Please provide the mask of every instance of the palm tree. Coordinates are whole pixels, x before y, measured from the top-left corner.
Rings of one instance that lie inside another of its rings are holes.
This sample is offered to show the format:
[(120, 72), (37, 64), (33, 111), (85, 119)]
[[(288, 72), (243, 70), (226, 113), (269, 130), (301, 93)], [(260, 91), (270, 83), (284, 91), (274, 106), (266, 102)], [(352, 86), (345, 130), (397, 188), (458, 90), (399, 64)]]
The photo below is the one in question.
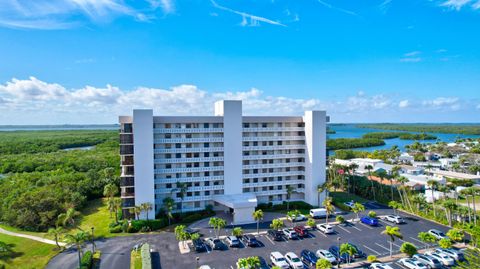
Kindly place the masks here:
[(148, 202), (140, 204), (140, 206), (143, 212), (144, 210), (146, 214), (146, 218), (148, 222), (149, 219), (149, 215), (148, 213), (151, 209), (152, 211), (153, 205), (151, 203)]
[(112, 216), (115, 211), (115, 207), (114, 200), (112, 198), (108, 198), (107, 204), (107, 208), (108, 208), (110, 214), (110, 218), (112, 218)]
[(418, 236), (419, 240), (427, 244), (428, 245), (430, 243), (435, 243), (437, 241), (436, 237), (435, 237), (431, 234), (427, 232), (419, 232), (417, 238)]
[(104, 186), (104, 191), (103, 193), (105, 197), (112, 198), (118, 193), (118, 188), (115, 184), (111, 183), (108, 184)]
[(344, 254), (348, 254), (347, 259), (347, 263), (350, 264), (352, 256), (357, 253), (357, 249), (350, 244), (348, 243), (343, 243), (340, 247), (339, 251), (340, 255)]
[(65, 232), (65, 231), (62, 227), (58, 226), (54, 228), (50, 228), (47, 233), (49, 236), (53, 236), (56, 244), (59, 249), (61, 249), (61, 246), (59, 244), (59, 239)]
[(476, 227), (477, 223), (477, 219), (476, 202), (476, 196), (478, 189), (474, 187), (470, 187), (471, 189), (472, 198), (473, 208), (474, 224)]
[(438, 181), (432, 180), (428, 180), (427, 183), (427, 187), (428, 185), (431, 189), (432, 201), (432, 205), (434, 216), (435, 219), (436, 217), (435, 202), (435, 198), (434, 193), (435, 189), (438, 185)]
[(386, 229), (380, 233), (387, 235), (390, 239), (390, 258), (392, 255), (392, 246), (395, 239), (396, 238), (402, 239), (403, 237), (401, 233), (399, 227), (393, 226), (395, 227), (390, 226), (386, 226)]
[(355, 190), (353, 177), (355, 174), (355, 170), (359, 167), (358, 164), (354, 163), (352, 163), (349, 165), (349, 169), (351, 172), (350, 176), (352, 181), (351, 182), (352, 187), (353, 191), (354, 194), (355, 192)]
[(284, 222), (280, 219), (273, 219), (271, 224), (270, 225), (271, 228), (277, 230), (281, 229), (284, 225)]
[(368, 172), (368, 179), (369, 179), (371, 183), (371, 187), (373, 195), (374, 202), (375, 200), (376, 202), (375, 191), (374, 184), (372, 179), (371, 178), (373, 167), (372, 165), (366, 165), (365, 168)]
[(75, 226), (75, 217), (79, 216), (81, 214), (72, 207), (66, 211), (66, 212), (59, 215), (57, 219), (57, 225), (59, 224), (63, 226), (67, 226), (69, 224), (73, 226)]
[(328, 224), (329, 215), (334, 213), (334, 208), (332, 203), (332, 199), (331, 197), (327, 197), (323, 202), (323, 205), (326, 210), (326, 224)]
[(287, 197), (286, 196), (287, 200), (287, 211), (289, 210), (289, 206), (291, 195), (295, 190), (291, 185), (287, 185), (286, 187)]
[(185, 247), (186, 242), (185, 242), (188, 238), (188, 233), (185, 232), (186, 226), (184, 225), (179, 225), (175, 227), (174, 232), (175, 235), (177, 240), (182, 242), (182, 243)]
[(471, 212), (470, 201), (469, 197), (471, 193), (471, 189), (469, 188), (465, 188), (460, 191), (460, 194), (464, 195), (467, 203), (468, 213), (469, 222), (470, 224), (472, 220), (471, 216)]
[(391, 177), (385, 172), (387, 171), (381, 170), (377, 172), (376, 173), (376, 174), (381, 180), (382, 185), (385, 178), (390, 179), (391, 191), (392, 200), (394, 200), (393, 195), (393, 188), (391, 180)]
[(250, 256), (252, 257), (240, 258), (238, 259), (237, 264), (237, 268), (246, 269), (253, 269), (260, 268), (261, 264), (260, 260), (258, 256)]
[(252, 213), (252, 215), (254, 219), (257, 223), (257, 234), (259, 234), (259, 224), (262, 219), (263, 219), (264, 215), (263, 211), (260, 209), (257, 210)]
[(122, 199), (118, 197), (117, 197), (113, 199), (113, 205), (115, 217), (115, 223), (118, 223), (118, 211), (122, 209)]
[(359, 219), (359, 213), (365, 211), (365, 207), (361, 204), (357, 202), (353, 205), (352, 210), (356, 215), (357, 219)]
[(399, 207), (400, 209), (400, 204), (398, 202), (394, 201), (390, 201), (388, 204), (388, 206), (392, 208), (395, 216), (397, 214), (396, 211)]
[(217, 238), (219, 237), (220, 230), (224, 228), (226, 226), (226, 222), (224, 219), (215, 217), (211, 217), (209, 221), (209, 225), (213, 227)]
[(329, 185), (327, 181), (317, 186), (317, 202), (319, 207), (320, 205), (321, 193), (326, 192), (326, 197), (328, 197), (328, 185)]
[(140, 206), (136, 206), (134, 207), (129, 209), (129, 213), (134, 215), (136, 220), (140, 219), (139, 218), (139, 216), (143, 210), (142, 210)]
[(237, 237), (241, 237), (243, 234), (243, 229), (240, 227), (236, 227), (232, 229), (232, 235)]
[(417, 212), (421, 212), (420, 211), (421, 206), (425, 204), (426, 203), (425, 198), (422, 194), (417, 194), (413, 196), (412, 197), (412, 201), (417, 207)]
[(176, 188), (175, 190), (179, 192), (179, 197), (181, 201), (180, 207), (180, 211), (182, 214), (183, 210), (183, 201), (188, 189), (188, 187), (187, 183), (183, 182), (177, 182), (176, 184)]
[(452, 226), (452, 214), (456, 209), (457, 211), (458, 206), (454, 200), (450, 199), (445, 199), (442, 204), (445, 209), (446, 213), (447, 220), (449, 224), (449, 226)]
[(163, 205), (165, 209), (167, 215), (169, 226), (171, 225), (171, 220), (173, 217), (173, 215), (172, 214), (175, 203), (174, 199), (170, 197), (167, 197), (163, 199)]
[(67, 241), (70, 243), (75, 245), (77, 249), (79, 266), (81, 269), (81, 263), (82, 249), (84, 245), (84, 244), (88, 239), (90, 234), (84, 231), (79, 231), (75, 234), (67, 234), (66, 237)]

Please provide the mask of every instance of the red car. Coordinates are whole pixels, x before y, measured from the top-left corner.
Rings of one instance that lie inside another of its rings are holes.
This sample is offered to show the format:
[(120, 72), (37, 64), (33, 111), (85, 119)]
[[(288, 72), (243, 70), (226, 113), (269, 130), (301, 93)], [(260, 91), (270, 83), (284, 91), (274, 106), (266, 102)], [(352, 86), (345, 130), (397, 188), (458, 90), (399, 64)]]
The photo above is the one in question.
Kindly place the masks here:
[(308, 236), (308, 230), (303, 226), (296, 226), (295, 228), (294, 226), (294, 230), (300, 237), (304, 237)]

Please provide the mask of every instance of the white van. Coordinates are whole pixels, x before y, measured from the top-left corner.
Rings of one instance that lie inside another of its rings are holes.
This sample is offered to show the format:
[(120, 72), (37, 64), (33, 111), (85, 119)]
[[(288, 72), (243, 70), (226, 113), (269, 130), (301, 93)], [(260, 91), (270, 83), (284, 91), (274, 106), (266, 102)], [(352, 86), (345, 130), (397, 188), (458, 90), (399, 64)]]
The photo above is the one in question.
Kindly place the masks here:
[(311, 209), (310, 212), (310, 216), (313, 218), (322, 218), (326, 217), (327, 213), (326, 209), (322, 208), (319, 208), (315, 209)]

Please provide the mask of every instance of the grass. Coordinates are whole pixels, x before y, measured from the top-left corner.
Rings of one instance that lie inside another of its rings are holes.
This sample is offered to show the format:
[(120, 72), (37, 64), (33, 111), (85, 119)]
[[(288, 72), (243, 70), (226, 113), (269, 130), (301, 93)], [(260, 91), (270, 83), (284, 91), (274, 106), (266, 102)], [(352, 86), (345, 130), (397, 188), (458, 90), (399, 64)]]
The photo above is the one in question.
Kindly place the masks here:
[(344, 192), (329, 192), (329, 196), (332, 197), (332, 200), (337, 203), (342, 203), (349, 202), (353, 200), (355, 202), (364, 203), (369, 202), (369, 200), (356, 195)]
[(131, 254), (130, 269), (142, 269), (142, 261), (140, 251), (138, 251), (132, 250)]
[(46, 236), (46, 233), (42, 232), (34, 232), (26, 231), (19, 229), (15, 227), (9, 226), (4, 224), (0, 224), (0, 228), (2, 228), (5, 230), (9, 231), (23, 234), (36, 236), (44, 238), (43, 237), (50, 239), (52, 239)]
[(12, 252), (5, 261), (4, 256), (0, 261), (0, 265), (4, 264), (6, 268), (25, 269), (40, 268), (44, 268), (50, 259), (58, 253), (58, 250), (56, 250), (56, 246), (43, 243), (35, 241), (29, 239), (0, 234), (0, 241), (9, 244), (12, 248)]

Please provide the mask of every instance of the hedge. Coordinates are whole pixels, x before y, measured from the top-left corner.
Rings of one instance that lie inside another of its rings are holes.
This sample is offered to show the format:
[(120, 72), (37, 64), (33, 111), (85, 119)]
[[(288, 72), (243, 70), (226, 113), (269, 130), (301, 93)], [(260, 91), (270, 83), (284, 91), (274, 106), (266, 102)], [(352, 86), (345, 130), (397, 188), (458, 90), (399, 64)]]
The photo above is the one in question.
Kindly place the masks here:
[(86, 251), (88, 252), (85, 252), (81, 260), (81, 265), (80, 269), (90, 269), (92, 266), (92, 258), (93, 256), (91, 251)]
[(150, 245), (147, 243), (146, 243), (142, 245), (141, 250), (142, 265), (142, 269), (152, 269), (152, 265), (150, 249)]
[[(272, 204), (271, 202), (267, 204), (265, 203), (259, 204), (256, 209), (260, 209), (264, 211), (275, 211), (286, 210), (287, 208), (287, 202), (284, 201), (282, 204)], [(305, 202), (301, 201), (293, 201), (289, 203), (289, 209), (292, 210), (298, 209), (309, 210), (315, 207)]]
[(122, 231), (122, 226), (120, 225), (118, 225), (109, 229), (110, 233), (121, 233)]

